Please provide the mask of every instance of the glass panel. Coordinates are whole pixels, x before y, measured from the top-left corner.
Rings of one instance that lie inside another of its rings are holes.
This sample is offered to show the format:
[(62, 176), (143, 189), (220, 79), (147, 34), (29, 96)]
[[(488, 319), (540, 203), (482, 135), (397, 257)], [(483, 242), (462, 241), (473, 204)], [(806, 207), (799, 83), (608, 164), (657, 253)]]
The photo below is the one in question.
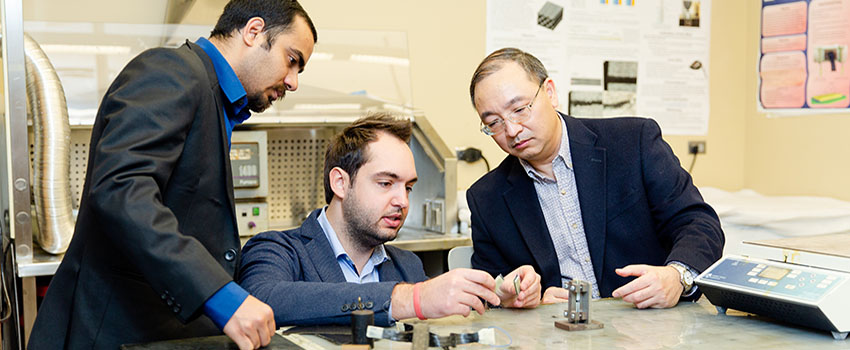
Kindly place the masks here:
[[(138, 1), (111, 1), (91, 0), (68, 2), (52, 0), (27, 0), (24, 9), (24, 31), (39, 43), (55, 67), (65, 90), (72, 125), (87, 125), (92, 123), (99, 103), (109, 85), (128, 61), (146, 49), (160, 46), (177, 47), (187, 40), (193, 41), (208, 35), (223, 7), (224, 1), (185, 1), (178, 0), (142, 2), (145, 6), (140, 7)], [(265, 112), (256, 116), (252, 121), (291, 115), (306, 116), (361, 115), (362, 111), (379, 109), (409, 112), (413, 102), (412, 98), (406, 33), (394, 32), (319, 29), (319, 40), (303, 74), (299, 78), (299, 88)]]

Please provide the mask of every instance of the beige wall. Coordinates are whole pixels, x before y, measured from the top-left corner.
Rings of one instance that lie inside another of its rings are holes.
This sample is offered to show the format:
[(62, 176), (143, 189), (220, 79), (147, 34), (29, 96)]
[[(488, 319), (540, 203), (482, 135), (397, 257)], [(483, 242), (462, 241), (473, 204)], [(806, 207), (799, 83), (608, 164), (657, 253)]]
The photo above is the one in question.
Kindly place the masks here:
[[(665, 136), (686, 168), (692, 159), (686, 152), (687, 140), (706, 140), (708, 152), (697, 159), (693, 175), (697, 186), (714, 186), (729, 190), (750, 188), (769, 194), (797, 194), (826, 195), (850, 200), (850, 186), (842, 186), (843, 181), (850, 177), (850, 163), (841, 157), (850, 153), (850, 143), (843, 134), (850, 126), (848, 115), (832, 115), (771, 119), (757, 112), (755, 99), (757, 86), (756, 71), (760, 1), (714, 0), (712, 6), (710, 73), (710, 119), (708, 136)], [(494, 168), (505, 155), (490, 139), (479, 132), (477, 118), (468, 100), (468, 81), (472, 71), (485, 55), (486, 0), (449, 1), (385, 0), (356, 1), (340, 0), (302, 0), (303, 5), (311, 15), (321, 34), (322, 29), (345, 29), (402, 31), (407, 33), (411, 60), (413, 100), (417, 108), (423, 109), (450, 148), (473, 146), (482, 149)], [(97, 14), (77, 2), (44, 1), (25, 1), (25, 12), (40, 11), (39, 17), (67, 18), (69, 11), (80, 11), (80, 20), (133, 22), (133, 18), (98, 18)], [(197, 0), (185, 23), (211, 23), (219, 15), (226, 0)], [(458, 165), (459, 188), (465, 188), (485, 172), (484, 163)], [(162, 12), (150, 9), (163, 6), (165, 0), (156, 0), (158, 5), (131, 9), (136, 14), (149, 12), (147, 22), (161, 20)], [(134, 1), (114, 1), (118, 7), (138, 3)], [(34, 3), (52, 2), (50, 7), (35, 7)], [(84, 0), (89, 3), (102, 1)]]
[[(360, 2), (316, 0), (302, 0), (303, 4), (319, 28), (348, 29), (373, 29), (407, 31), (410, 50), (414, 105), (424, 110), (450, 148), (473, 146), (482, 149), (494, 168), (504, 157), (504, 153), (487, 137), (478, 131), (478, 119), (469, 101), (468, 86), (470, 75), (481, 59), (485, 56), (486, 0), (449, 1), (379, 0)], [(710, 65), (711, 105), (709, 132), (708, 136), (672, 136), (666, 138), (686, 167), (692, 159), (686, 154), (687, 140), (707, 140), (707, 154), (699, 156), (694, 171), (695, 182), (700, 186), (709, 185), (731, 190), (741, 189), (744, 185), (745, 112), (748, 99), (755, 95), (751, 90), (746, 90), (745, 78), (752, 74), (752, 60), (741, 60), (748, 44), (746, 37), (748, 20), (746, 1), (714, 1)], [(466, 188), (486, 171), (483, 163), (460, 164), (458, 170), (459, 188)]]

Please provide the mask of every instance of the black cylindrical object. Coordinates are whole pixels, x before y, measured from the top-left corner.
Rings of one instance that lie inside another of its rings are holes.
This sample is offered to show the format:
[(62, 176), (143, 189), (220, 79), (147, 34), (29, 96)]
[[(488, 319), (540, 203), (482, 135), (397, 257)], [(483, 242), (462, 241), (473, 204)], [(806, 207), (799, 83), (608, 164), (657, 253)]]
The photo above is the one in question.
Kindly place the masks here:
[(351, 316), (352, 336), (352, 344), (368, 344), (372, 349), (373, 345), (373, 339), (367, 337), (367, 327), (374, 324), (374, 315), (373, 311), (367, 310), (358, 310), (352, 312)]

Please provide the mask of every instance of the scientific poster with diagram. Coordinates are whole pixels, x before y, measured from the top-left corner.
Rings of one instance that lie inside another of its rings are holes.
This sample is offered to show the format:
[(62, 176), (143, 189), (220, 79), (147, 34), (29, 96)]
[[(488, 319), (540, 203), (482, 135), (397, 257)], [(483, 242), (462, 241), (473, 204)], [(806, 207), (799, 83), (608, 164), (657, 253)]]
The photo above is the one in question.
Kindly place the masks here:
[(818, 0), (762, 0), (759, 75), (759, 91), (758, 98), (760, 110), (774, 116), (809, 114), (820, 114), (826, 112), (846, 112), (850, 102), (850, 67), (845, 68), (850, 42), (850, 1)]
[(506, 47), (515, 47), (531, 53), (543, 62), (556, 86), (561, 111), (577, 117), (645, 116), (657, 120), (665, 134), (694, 135), (707, 135), (709, 112), (709, 87), (708, 83), (710, 24), (710, 0), (487, 0), (487, 53)]

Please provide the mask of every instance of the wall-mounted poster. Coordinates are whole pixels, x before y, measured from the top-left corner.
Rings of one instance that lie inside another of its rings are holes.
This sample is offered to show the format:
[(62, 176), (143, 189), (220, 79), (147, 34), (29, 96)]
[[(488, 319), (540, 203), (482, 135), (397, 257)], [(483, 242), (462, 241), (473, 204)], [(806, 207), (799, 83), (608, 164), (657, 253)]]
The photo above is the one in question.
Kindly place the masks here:
[(816, 0), (762, 0), (759, 74), (759, 91), (758, 98), (760, 110), (774, 116), (837, 112), (846, 113), (850, 100), (850, 66), (845, 67), (850, 43), (850, 1)]
[(487, 53), (506, 47), (515, 47), (533, 54), (543, 62), (557, 86), (561, 112), (580, 117), (646, 116), (656, 119), (665, 134), (706, 135), (708, 128), (709, 106), (708, 79), (711, 0), (487, 0)]

